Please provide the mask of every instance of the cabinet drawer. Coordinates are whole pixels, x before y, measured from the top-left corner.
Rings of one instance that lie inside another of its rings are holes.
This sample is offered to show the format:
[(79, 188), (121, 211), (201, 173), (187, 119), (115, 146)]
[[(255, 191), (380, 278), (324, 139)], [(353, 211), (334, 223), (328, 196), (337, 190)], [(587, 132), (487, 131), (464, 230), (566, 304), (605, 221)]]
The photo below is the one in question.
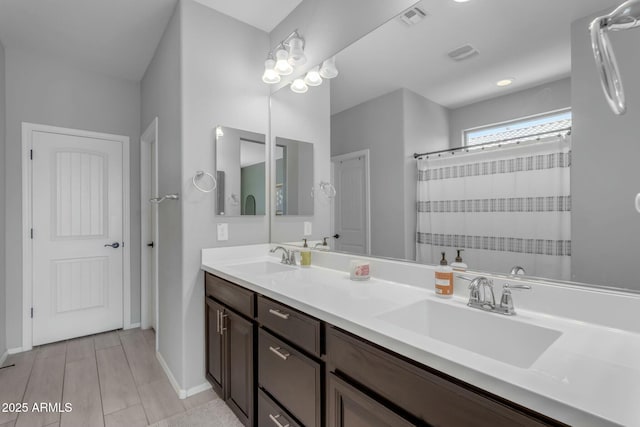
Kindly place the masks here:
[(205, 286), (206, 296), (210, 296), (238, 312), (248, 317), (253, 318), (255, 314), (255, 294), (252, 292), (232, 283), (217, 277), (209, 273), (205, 273)]
[(293, 427), (300, 427), (300, 425), (295, 422), (280, 406), (266, 395), (260, 388), (258, 391), (258, 411), (257, 422), (259, 427), (286, 427), (284, 426)]
[(304, 350), (320, 358), (321, 327), (320, 321), (287, 306), (276, 302), (259, 295), (257, 305), (258, 317), (258, 321), (267, 328), (290, 341)]
[(327, 374), (328, 400), (327, 402), (329, 414), (328, 427), (356, 427), (360, 426), (375, 427), (414, 427), (415, 425), (390, 410), (380, 403), (369, 397), (343, 380), (332, 374)]
[(404, 410), (413, 416), (431, 425), (448, 426), (466, 425), (496, 427), (563, 425), (541, 415), (513, 408), (504, 402), (451, 381), (442, 374), (417, 366), (375, 346), (331, 327), (327, 328), (326, 347), (328, 369), (338, 371), (379, 396)]
[(259, 384), (267, 391), (285, 408), (307, 427), (321, 427), (321, 365), (283, 342), (261, 328), (259, 334), (258, 355), (259, 359), (258, 372)]

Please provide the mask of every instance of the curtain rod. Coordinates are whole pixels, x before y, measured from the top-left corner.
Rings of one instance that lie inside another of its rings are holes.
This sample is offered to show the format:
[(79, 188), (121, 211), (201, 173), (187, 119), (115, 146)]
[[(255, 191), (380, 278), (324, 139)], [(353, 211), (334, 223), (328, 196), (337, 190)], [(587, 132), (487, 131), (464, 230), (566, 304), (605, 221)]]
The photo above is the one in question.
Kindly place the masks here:
[[(454, 155), (456, 151), (465, 150), (467, 151), (479, 148), (483, 151), (486, 146), (496, 146), (501, 147), (501, 143), (509, 143), (507, 142), (518, 144), (521, 142), (531, 141), (529, 139), (512, 138), (506, 139), (468, 146), (464, 146), (430, 152), (424, 153), (414, 153), (413, 156), (416, 159), (423, 157), (450, 152)], [(572, 128), (568, 127), (551, 132), (538, 134), (535, 140), (538, 141), (545, 136), (554, 136), (557, 132), (557, 136), (562, 136), (562, 132), (567, 131), (567, 135), (570, 135)]]

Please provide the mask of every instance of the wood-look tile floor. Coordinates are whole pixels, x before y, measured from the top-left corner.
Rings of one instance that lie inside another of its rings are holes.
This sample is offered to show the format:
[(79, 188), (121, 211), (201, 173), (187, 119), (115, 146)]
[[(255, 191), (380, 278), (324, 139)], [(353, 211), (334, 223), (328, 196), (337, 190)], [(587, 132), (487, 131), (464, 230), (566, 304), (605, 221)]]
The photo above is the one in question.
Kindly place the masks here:
[[(179, 399), (155, 356), (155, 335), (153, 330), (132, 329), (125, 331), (115, 331), (38, 347), (31, 351), (10, 356), (4, 365), (16, 365), (0, 370), (0, 403), (26, 403), (31, 411), (23, 413), (3, 411), (0, 406), (0, 427), (43, 427), (48, 426), (71, 427), (133, 427), (150, 425), (185, 414), (219, 399), (213, 391), (209, 390), (183, 400)], [(43, 402), (61, 402), (63, 409), (66, 402), (72, 404), (72, 412), (52, 411), (32, 412), (33, 404)], [(227, 408), (221, 405), (220, 419), (229, 420)], [(211, 425), (228, 425), (226, 421), (222, 424), (213, 418)], [(232, 419), (231, 424), (235, 425), (236, 419)]]

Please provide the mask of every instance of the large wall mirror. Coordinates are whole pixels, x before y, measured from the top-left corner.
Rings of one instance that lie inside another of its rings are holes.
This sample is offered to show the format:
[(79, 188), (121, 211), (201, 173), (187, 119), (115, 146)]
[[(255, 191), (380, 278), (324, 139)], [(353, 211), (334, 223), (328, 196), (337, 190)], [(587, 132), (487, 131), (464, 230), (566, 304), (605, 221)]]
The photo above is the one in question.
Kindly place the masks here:
[(216, 214), (222, 216), (245, 216), (266, 215), (266, 152), (265, 135), (224, 126), (216, 126), (216, 178), (217, 182), (216, 195)]
[[(313, 92), (330, 85), (330, 153), (320, 160), (331, 169), (331, 181), (338, 192), (331, 202), (329, 235), (341, 235), (330, 243), (334, 250), (436, 264), (444, 251), (449, 262), (454, 262), (457, 249), (464, 249), (463, 258), (471, 270), (505, 274), (520, 265), (528, 276), (640, 290), (634, 269), (640, 249), (640, 217), (632, 201), (640, 189), (640, 170), (634, 163), (640, 154), (635, 123), (640, 120), (640, 67), (637, 53), (640, 31), (614, 34), (612, 38), (625, 81), (629, 110), (626, 116), (616, 116), (610, 111), (602, 92), (586, 28), (595, 16), (614, 9), (620, 2), (608, 0), (470, 1), (433, 0), (418, 2), (411, 19), (394, 18), (335, 55), (339, 76), (298, 96), (296, 103), (316, 103)], [(274, 122), (286, 121), (286, 109), (272, 110)], [(272, 234), (272, 241), (285, 241)]]

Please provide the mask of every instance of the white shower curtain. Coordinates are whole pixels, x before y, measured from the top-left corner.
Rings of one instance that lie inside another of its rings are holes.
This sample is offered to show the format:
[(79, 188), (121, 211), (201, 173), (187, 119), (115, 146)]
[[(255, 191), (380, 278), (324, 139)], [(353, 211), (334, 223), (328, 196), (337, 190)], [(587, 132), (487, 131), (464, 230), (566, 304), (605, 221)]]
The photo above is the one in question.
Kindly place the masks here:
[(441, 257), (440, 252), (446, 252), (449, 263), (454, 262), (456, 249), (464, 249), (463, 258), (471, 269), (507, 274), (514, 265), (522, 266), (528, 275), (566, 280), (570, 280), (571, 252), (571, 215), (570, 179), (571, 147), (570, 137), (566, 136), (484, 149), (475, 149), (469, 152), (448, 153), (418, 161), (417, 210), (417, 262), (437, 264)]

